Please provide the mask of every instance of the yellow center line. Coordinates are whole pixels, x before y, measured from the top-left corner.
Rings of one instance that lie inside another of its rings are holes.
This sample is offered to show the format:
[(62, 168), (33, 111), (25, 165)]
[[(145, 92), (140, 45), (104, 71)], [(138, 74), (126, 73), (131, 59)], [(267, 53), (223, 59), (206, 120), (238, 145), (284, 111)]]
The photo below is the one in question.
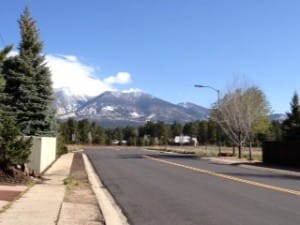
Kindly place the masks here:
[(254, 186), (263, 188), (275, 191), (287, 193), (295, 195), (300, 196), (300, 191), (298, 191), (290, 189), (283, 188), (276, 186), (266, 184), (239, 178), (211, 171), (193, 167), (182, 164), (177, 163), (161, 159), (156, 158), (149, 156), (144, 155), (143, 157), (148, 159), (151, 160), (166, 164), (167, 164), (179, 167), (198, 172), (203, 174), (207, 174), (209, 175), (218, 177), (230, 180), (237, 182), (248, 184)]

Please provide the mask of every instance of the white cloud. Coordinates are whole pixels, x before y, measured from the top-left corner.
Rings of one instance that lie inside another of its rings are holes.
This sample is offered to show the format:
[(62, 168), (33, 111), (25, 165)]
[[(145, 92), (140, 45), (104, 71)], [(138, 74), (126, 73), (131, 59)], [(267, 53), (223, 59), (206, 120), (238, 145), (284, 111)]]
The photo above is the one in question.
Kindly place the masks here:
[(8, 57), (13, 57), (19, 54), (18, 53), (16, 50), (13, 50), (8, 53)]
[(115, 90), (112, 85), (115, 84), (125, 84), (131, 81), (131, 77), (129, 73), (125, 72), (120, 72), (115, 76), (111, 76), (102, 80), (95, 76), (96, 71), (94, 67), (89, 66), (81, 62), (76, 56), (68, 55), (47, 55), (46, 60), (50, 69), (52, 73), (53, 88), (67, 88), (72, 94), (76, 95), (80, 95), (95, 96), (100, 94), (105, 91)]
[[(71, 55), (54, 55), (48, 54), (46, 57), (47, 64), (51, 70), (52, 76), (53, 88), (57, 89), (60, 88), (66, 88), (72, 95), (96, 96), (106, 91), (113, 91), (117, 90), (112, 86), (115, 84), (127, 84), (132, 81), (131, 76), (128, 72), (119, 72), (114, 76), (110, 76), (106, 78), (102, 79), (96, 77), (96, 68), (85, 64), (79, 60), (77, 56)], [(18, 55), (18, 51), (13, 50), (9, 54), (9, 56), (14, 56)]]
[(104, 79), (104, 82), (108, 84), (126, 84), (131, 82), (131, 77), (129, 73), (125, 72), (120, 72), (115, 76), (111, 76), (107, 78)]
[(131, 112), (130, 114), (132, 118), (138, 118), (142, 116), (136, 112)]
[(77, 62), (78, 60), (76, 56), (68, 55), (64, 56), (63, 54), (62, 57), (63, 57), (70, 61)]

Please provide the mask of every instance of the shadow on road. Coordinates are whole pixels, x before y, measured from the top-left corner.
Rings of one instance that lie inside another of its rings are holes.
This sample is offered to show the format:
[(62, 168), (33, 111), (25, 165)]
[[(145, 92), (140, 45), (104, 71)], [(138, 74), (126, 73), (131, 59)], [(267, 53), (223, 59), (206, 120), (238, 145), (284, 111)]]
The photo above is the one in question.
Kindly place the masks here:
[(251, 165), (261, 167), (266, 167), (275, 169), (290, 170), (296, 172), (300, 172), (300, 168), (298, 167), (289, 166), (279, 165), (267, 163), (261, 162), (250, 163), (246, 163), (242, 162), (244, 163), (236, 163), (233, 165), (241, 165), (239, 164), (246, 165)]
[(300, 176), (293, 175), (279, 174), (267, 174), (249, 173), (221, 173), (223, 174), (231, 176), (240, 177), (247, 177), (260, 178), (264, 178), (277, 179), (279, 178), (285, 180), (296, 180), (300, 181)]

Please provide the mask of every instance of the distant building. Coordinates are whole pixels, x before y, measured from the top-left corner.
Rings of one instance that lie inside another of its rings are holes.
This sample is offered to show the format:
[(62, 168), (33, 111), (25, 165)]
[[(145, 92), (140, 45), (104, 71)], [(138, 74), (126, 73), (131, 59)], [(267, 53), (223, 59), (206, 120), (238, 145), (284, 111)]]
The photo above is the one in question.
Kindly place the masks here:
[(198, 144), (198, 141), (196, 137), (191, 137), (186, 135), (182, 135), (180, 136), (175, 136), (173, 140), (172, 141), (173, 144), (178, 145), (193, 145), (195, 148)]
[(186, 136), (183, 135), (179, 136), (175, 136), (174, 140), (174, 144), (182, 145), (186, 145), (191, 143), (191, 138), (190, 136)]

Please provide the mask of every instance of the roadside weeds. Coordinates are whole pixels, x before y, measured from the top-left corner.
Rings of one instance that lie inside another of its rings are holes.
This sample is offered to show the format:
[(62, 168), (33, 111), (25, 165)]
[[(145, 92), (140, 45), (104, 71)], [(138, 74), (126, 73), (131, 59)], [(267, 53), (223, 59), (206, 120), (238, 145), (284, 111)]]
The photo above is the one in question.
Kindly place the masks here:
[[(170, 152), (180, 154), (187, 154), (194, 155), (198, 157), (218, 157), (218, 150), (217, 146), (201, 146), (197, 147), (181, 146), (150, 146), (148, 147), (144, 147), (145, 149), (164, 152)], [(232, 155), (232, 148), (224, 147), (222, 147), (221, 151), (224, 156), (222, 157), (237, 157)], [(253, 153), (253, 160), (258, 161), (262, 161), (262, 151), (256, 149)], [(248, 160), (248, 154), (245, 149), (242, 153), (242, 159), (244, 159)]]
[(99, 207), (98, 202), (89, 182), (82, 156), (82, 152), (77, 152), (79, 153), (74, 153), (74, 156), (69, 177), (63, 180), (66, 187), (64, 201), (61, 208), (58, 225), (73, 224), (93, 224), (104, 225), (105, 223), (102, 213)]

